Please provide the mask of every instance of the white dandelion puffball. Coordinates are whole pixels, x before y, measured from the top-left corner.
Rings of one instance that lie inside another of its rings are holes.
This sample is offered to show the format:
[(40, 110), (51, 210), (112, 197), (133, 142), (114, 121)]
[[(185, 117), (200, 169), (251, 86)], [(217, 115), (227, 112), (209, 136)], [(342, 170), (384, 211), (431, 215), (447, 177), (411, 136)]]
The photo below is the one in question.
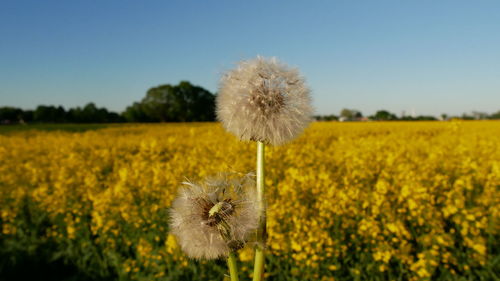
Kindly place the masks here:
[(197, 259), (214, 259), (227, 256), (231, 251), (235, 251), (243, 247), (250, 235), (256, 231), (259, 221), (259, 206), (251, 174), (241, 178), (237, 178), (225, 175), (199, 183), (186, 183), (180, 190), (177, 198), (173, 201), (170, 213), (170, 230), (177, 238), (182, 249), (189, 257)]
[(260, 141), (274, 145), (280, 145), (297, 137), (308, 125), (312, 119), (313, 109), (311, 105), (310, 91), (297, 69), (290, 68), (279, 62), (276, 58), (266, 59), (259, 56), (255, 59), (240, 62), (236, 69), (229, 71), (221, 79), (219, 92), (217, 96), (217, 118), (227, 130), (234, 134), (242, 140), (249, 140)]

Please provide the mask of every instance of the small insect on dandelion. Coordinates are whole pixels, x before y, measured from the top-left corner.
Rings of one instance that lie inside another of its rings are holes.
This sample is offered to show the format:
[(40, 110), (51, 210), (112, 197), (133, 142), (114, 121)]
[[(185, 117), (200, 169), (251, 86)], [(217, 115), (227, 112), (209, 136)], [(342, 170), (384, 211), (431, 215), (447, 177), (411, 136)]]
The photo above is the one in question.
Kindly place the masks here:
[(228, 256), (230, 252), (238, 250), (244, 246), (250, 236), (257, 229), (259, 218), (258, 205), (252, 175), (247, 175), (241, 178), (228, 174), (197, 183), (185, 182), (184, 187), (180, 189), (178, 197), (172, 202), (170, 230), (177, 238), (182, 249), (189, 257), (199, 259), (214, 259)]
[(259, 56), (255, 59), (241, 62), (237, 68), (225, 74), (221, 80), (219, 93), (217, 97), (217, 117), (224, 127), (242, 140), (252, 140), (277, 145), (287, 142), (298, 136), (311, 121), (313, 110), (311, 104), (310, 92), (299, 72), (279, 62), (276, 58), (266, 59)]

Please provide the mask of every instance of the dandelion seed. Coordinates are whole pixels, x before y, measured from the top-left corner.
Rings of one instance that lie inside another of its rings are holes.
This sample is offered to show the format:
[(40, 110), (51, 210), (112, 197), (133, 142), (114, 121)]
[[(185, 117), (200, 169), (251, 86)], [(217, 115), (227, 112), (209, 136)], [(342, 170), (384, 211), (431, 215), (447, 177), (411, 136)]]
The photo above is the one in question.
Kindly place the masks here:
[(180, 190), (178, 196), (172, 203), (170, 228), (172, 233), (176, 236), (183, 251), (190, 257), (198, 259), (214, 259), (228, 256), (230, 252), (236, 251), (244, 246), (250, 234), (258, 228), (259, 214), (258, 204), (254, 188), (254, 182), (251, 175), (247, 175), (242, 178), (237, 178), (231, 175), (222, 175), (199, 184), (188, 182), (184, 183), (185, 187)]
[(224, 75), (221, 80), (219, 93), (217, 97), (217, 117), (224, 127), (242, 140), (252, 140), (277, 145), (287, 142), (298, 136), (310, 122), (313, 112), (311, 104), (310, 91), (296, 69), (291, 68), (279, 62), (276, 58), (266, 59), (259, 56), (255, 59), (241, 62), (237, 68)]

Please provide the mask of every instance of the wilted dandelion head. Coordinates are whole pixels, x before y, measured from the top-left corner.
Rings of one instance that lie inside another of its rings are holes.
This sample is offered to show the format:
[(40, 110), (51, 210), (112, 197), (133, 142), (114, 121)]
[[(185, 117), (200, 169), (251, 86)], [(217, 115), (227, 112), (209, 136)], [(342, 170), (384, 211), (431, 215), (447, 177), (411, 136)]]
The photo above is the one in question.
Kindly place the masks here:
[(222, 175), (216, 178), (209, 179), (202, 183), (196, 183), (186, 182), (184, 187), (180, 189), (178, 196), (172, 203), (170, 228), (172, 233), (176, 236), (182, 249), (189, 257), (199, 259), (213, 259), (227, 256), (230, 252), (242, 248), (251, 234), (257, 229), (259, 220), (259, 206), (255, 192), (254, 183), (250, 174), (238, 179), (233, 175)]
[(311, 105), (310, 92), (303, 79), (299, 74), (297, 69), (292, 69), (281, 63), (276, 58), (266, 59), (259, 56), (255, 59), (240, 62), (237, 68), (228, 72), (222, 77), (217, 102), (217, 117), (224, 127), (242, 140), (250, 140), (266, 142), (274, 145), (278, 145), (293, 139), (305, 129), (311, 120), (313, 112)]

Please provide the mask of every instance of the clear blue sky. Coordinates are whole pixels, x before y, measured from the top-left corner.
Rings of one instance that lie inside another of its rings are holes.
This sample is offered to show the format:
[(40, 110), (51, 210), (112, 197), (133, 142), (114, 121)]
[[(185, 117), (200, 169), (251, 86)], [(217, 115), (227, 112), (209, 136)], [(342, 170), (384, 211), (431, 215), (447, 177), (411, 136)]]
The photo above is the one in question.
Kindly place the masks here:
[(301, 70), (313, 92), (314, 105), (319, 114), (339, 113), (343, 107), (359, 109), (367, 116), (379, 109), (387, 109), (399, 115), (403, 111), (437, 115), (442, 113), (457, 114), (474, 110), (489, 112), (500, 110), (500, 1), (420, 1), (150, 1), (111, 1), (101, 0), (41, 1), (6, 0), (0, 2), (0, 104), (31, 109), (40, 104), (62, 105), (66, 107), (81, 106), (90, 101), (116, 111), (121, 111), (144, 96), (148, 88), (161, 84), (188, 80), (213, 92), (217, 90), (219, 76), (242, 59), (252, 58), (257, 55), (274, 56)]

